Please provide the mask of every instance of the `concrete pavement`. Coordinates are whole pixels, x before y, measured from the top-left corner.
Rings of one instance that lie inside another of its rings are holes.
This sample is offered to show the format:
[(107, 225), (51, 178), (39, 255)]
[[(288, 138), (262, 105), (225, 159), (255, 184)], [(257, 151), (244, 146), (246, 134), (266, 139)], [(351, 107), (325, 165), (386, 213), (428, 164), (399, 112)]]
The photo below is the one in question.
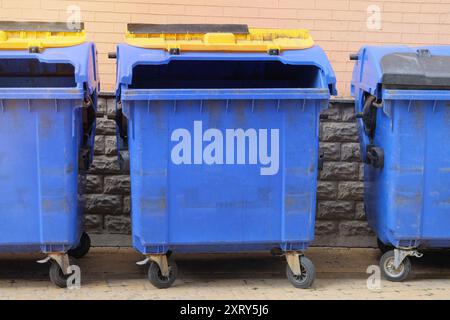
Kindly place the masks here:
[[(376, 249), (310, 248), (306, 254), (315, 264), (317, 271), (317, 278), (312, 288), (308, 290), (294, 289), (285, 277), (285, 260), (280, 257), (274, 257), (269, 254), (241, 254), (175, 255), (179, 268), (179, 276), (173, 287), (165, 290), (155, 289), (146, 279), (147, 267), (136, 266), (135, 262), (142, 260), (142, 256), (130, 248), (94, 248), (86, 257), (78, 261), (82, 272), (82, 283), (80, 289), (57, 289), (48, 281), (48, 265), (39, 265), (35, 261), (43, 255), (6, 254), (0, 255), (0, 299), (197, 299), (201, 300), (208, 299), (333, 299), (450, 299), (450, 253), (446, 251), (425, 254), (422, 259), (414, 259), (412, 277), (405, 283), (393, 283), (382, 280), (379, 288), (368, 289), (366, 269), (371, 265), (377, 265), (380, 254)], [(376, 285), (378, 281), (368, 281)]]

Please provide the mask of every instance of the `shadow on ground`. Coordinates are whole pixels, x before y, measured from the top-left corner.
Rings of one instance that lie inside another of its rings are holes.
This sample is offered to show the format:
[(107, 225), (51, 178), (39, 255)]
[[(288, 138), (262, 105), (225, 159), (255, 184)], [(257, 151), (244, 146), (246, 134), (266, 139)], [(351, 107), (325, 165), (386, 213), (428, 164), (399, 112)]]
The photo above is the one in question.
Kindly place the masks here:
[[(188, 280), (205, 279), (280, 279), (285, 278), (286, 263), (284, 258), (266, 253), (259, 253), (255, 254), (197, 254), (193, 255), (181, 254), (173, 254), (179, 268), (179, 278)], [(130, 280), (146, 278), (147, 266), (136, 266), (136, 262), (142, 260), (142, 256), (130, 248), (113, 249), (109, 248), (94, 248), (86, 257), (77, 261), (83, 273), (83, 280), (92, 283), (97, 280), (102, 281), (110, 279), (116, 279)], [(307, 251), (307, 255), (315, 264), (318, 278), (367, 278), (366, 270), (369, 265), (377, 265), (381, 254), (377, 249), (321, 248), (312, 248)], [(47, 280), (49, 264), (37, 264), (37, 260), (42, 259), (45, 255), (11, 254), (0, 254), (0, 279), (12, 282), (20, 280), (38, 281)], [(450, 250), (435, 251), (424, 252), (424, 257), (420, 259), (412, 258), (413, 268), (411, 280), (422, 279), (450, 278)]]

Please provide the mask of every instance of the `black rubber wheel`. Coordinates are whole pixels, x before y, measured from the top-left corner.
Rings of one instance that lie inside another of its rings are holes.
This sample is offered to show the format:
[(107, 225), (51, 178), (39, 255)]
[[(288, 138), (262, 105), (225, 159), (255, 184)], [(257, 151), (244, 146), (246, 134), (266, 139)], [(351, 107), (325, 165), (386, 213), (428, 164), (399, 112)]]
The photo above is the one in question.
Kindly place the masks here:
[(86, 232), (83, 232), (80, 238), (80, 241), (77, 247), (73, 248), (68, 251), (69, 256), (73, 257), (77, 259), (83, 258), (89, 251), (91, 246), (91, 240), (89, 236)]
[(380, 262), (380, 267), (382, 274), (388, 281), (395, 282), (401, 282), (405, 280), (409, 276), (411, 269), (411, 263), (408, 257), (405, 258), (398, 268), (394, 268), (394, 251), (392, 250), (387, 252), (381, 257)]
[(384, 244), (378, 237), (377, 240), (377, 244), (379, 249), (383, 254), (389, 251), (394, 250), (394, 248), (393, 246), (388, 244)]
[[(60, 288), (67, 288), (67, 281), (70, 275), (64, 275), (61, 268), (57, 262), (51, 259), (51, 263), (50, 267), (49, 272), (50, 281), (56, 286)], [(75, 262), (73, 259), (69, 259), (70, 266), (75, 264)]]
[(307, 289), (311, 287), (315, 279), (315, 267), (311, 260), (305, 257), (300, 257), (301, 276), (294, 275), (288, 264), (286, 270), (287, 277), (288, 279), (294, 287), (302, 289)]
[(148, 278), (152, 285), (159, 289), (166, 289), (172, 286), (177, 277), (178, 273), (178, 268), (175, 262), (171, 259), (168, 260), (169, 265), (169, 277), (164, 277), (161, 273), (161, 271), (157, 263), (151, 260), (148, 272)]

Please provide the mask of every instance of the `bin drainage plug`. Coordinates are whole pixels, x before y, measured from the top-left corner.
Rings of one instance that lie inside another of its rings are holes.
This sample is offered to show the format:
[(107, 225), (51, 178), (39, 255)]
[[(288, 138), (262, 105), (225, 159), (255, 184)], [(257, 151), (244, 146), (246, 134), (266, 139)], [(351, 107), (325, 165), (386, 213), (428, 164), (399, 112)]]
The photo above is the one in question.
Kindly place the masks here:
[(406, 257), (410, 256), (420, 258), (424, 255), (423, 254), (414, 249), (394, 249), (394, 267), (398, 269)]

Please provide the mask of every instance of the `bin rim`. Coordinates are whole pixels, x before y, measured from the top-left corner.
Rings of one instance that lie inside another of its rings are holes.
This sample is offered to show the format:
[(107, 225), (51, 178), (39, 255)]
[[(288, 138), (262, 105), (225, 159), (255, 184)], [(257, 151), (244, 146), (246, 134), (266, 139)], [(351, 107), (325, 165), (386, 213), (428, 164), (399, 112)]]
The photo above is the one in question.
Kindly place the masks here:
[(215, 100), (219, 101), (228, 100), (313, 100), (330, 100), (330, 91), (325, 88), (272, 88), (268, 90), (267, 88), (251, 88), (249, 89), (131, 89), (123, 90), (120, 97), (120, 101), (131, 101), (144, 100), (153, 101), (172, 100), (176, 101), (185, 100)]
[(75, 46), (86, 42), (86, 34), (84, 30), (84, 23), (81, 22), (70, 26), (66, 23), (60, 22), (27, 22), (5, 21), (0, 21), (0, 50), (27, 50), (39, 52), (48, 48), (61, 48)]
[(81, 88), (73, 87), (61, 88), (35, 88), (31, 87), (19, 88), (12, 87), (14, 88), (0, 88), (0, 100), (27, 100), (32, 99), (47, 100), (52, 99), (76, 100), (83, 99), (85, 96), (84, 90)]
[(394, 89), (383, 89), (383, 100), (406, 100), (410, 101), (414, 100), (425, 101), (450, 101), (450, 90), (420, 90), (422, 89), (414, 90), (410, 90), (400, 89), (402, 90)]

